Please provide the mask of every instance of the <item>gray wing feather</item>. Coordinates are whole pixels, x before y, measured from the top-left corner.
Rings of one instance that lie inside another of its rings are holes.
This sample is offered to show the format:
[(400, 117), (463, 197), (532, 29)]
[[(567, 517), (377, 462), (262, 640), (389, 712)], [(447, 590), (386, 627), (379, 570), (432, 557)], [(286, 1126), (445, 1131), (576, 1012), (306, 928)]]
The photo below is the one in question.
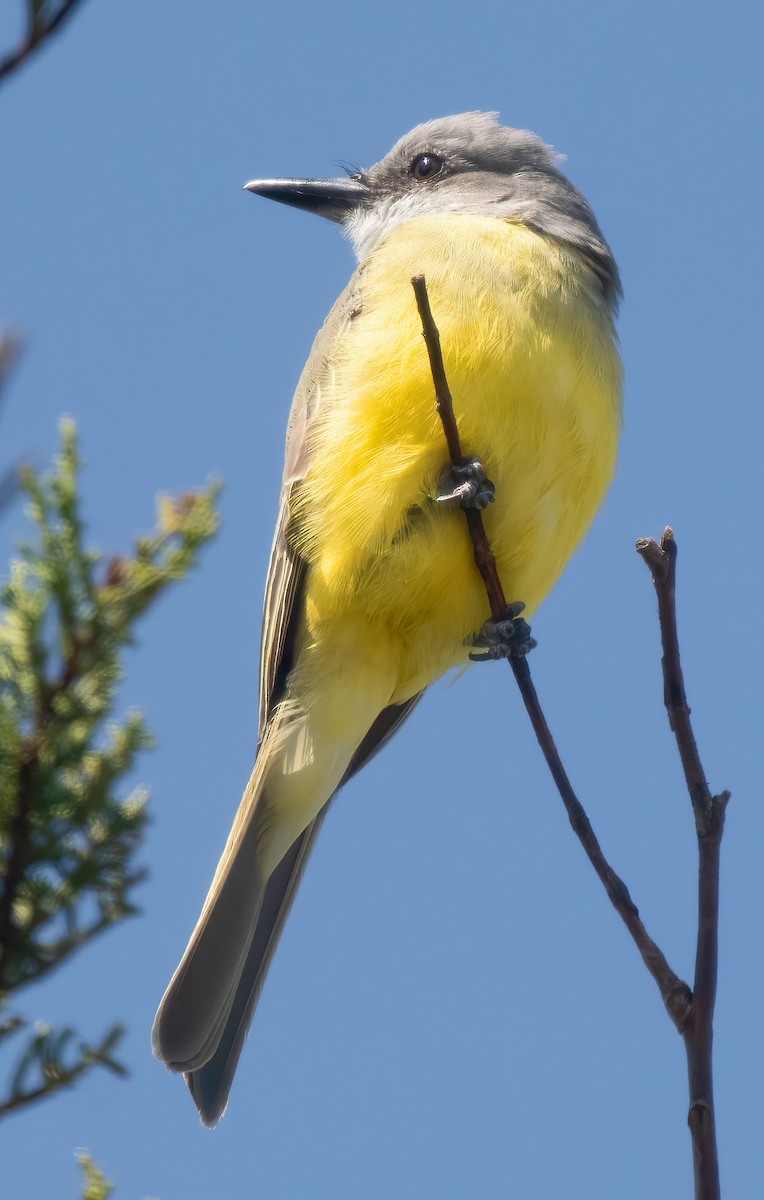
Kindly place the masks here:
[[(259, 743), (282, 695), (291, 664), (293, 638), (299, 621), (306, 564), (290, 538), (291, 500), (310, 466), (312, 423), (321, 411), (333, 345), (360, 309), (359, 268), (331, 311), (317, 337), (295, 393), (288, 425), (282, 490), (265, 591), (260, 662)], [(186, 1080), (205, 1124), (214, 1124), (224, 1110), (233, 1075), (262, 985), (303, 871), (327, 811), (328, 803), (292, 846), (265, 886), (262, 903), (230, 1007), (224, 1016), (222, 1033), (212, 1057), (202, 1066), (186, 1074)], [(353, 774), (373, 751), (366, 736), (362, 758), (357, 753), (346, 775)], [(388, 720), (377, 741), (390, 735), (391, 724)]]
[(288, 528), (292, 484), (283, 488), (265, 590), (260, 653), (258, 743), (262, 741), (268, 721), (275, 705), (281, 697), (288, 669), (289, 656), (287, 649), (290, 633), (294, 628), (293, 614), (300, 607), (297, 601), (305, 571), (305, 562), (288, 541)]
[(259, 704), (259, 740), (261, 740), (269, 717), (281, 696), (286, 675), (285, 662), (300, 606), (298, 600), (306, 564), (288, 538), (292, 495), (309, 468), (311, 451), (310, 428), (322, 407), (322, 385), (325, 381), (333, 344), (342, 334), (347, 325), (360, 311), (359, 282), (363, 268), (359, 268), (333, 307), (317, 336), (295, 392), (289, 419), (285, 451), (285, 464), (279, 511), (269, 565), (264, 602), (261, 642)]

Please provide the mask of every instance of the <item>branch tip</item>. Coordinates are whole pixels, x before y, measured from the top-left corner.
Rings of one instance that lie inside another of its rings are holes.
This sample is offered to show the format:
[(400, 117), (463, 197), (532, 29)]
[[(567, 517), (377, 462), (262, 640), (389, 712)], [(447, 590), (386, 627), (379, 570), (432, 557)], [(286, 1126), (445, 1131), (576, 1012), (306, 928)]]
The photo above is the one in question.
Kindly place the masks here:
[(673, 531), (670, 526), (666, 526), (662, 535), (660, 545), (662, 550), (666, 553), (676, 555), (677, 550), (677, 546)]
[(667, 552), (652, 538), (639, 538), (635, 544), (635, 549), (650, 570), (655, 583), (664, 582), (668, 577), (670, 567)]

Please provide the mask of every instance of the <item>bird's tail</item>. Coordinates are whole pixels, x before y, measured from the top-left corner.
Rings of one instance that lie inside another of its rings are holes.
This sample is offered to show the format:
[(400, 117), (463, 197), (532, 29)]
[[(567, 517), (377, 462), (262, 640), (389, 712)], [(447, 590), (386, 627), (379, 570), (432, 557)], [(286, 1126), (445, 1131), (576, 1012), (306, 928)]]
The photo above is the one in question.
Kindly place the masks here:
[[(309, 855), (329, 807), (328, 800), (317, 816), (298, 837), (268, 880), (246, 959), (226, 1022), (215, 1052), (204, 1065), (186, 1073), (186, 1082), (204, 1123), (211, 1127), (217, 1123), (225, 1108), (236, 1067), (267, 971)], [(367, 763), (401, 726), (418, 702), (421, 694), (417, 694), (403, 704), (386, 707), (379, 715), (355, 751), (342, 779), (342, 785)]]
[(185, 1078), (202, 1120), (208, 1126), (215, 1125), (224, 1111), (236, 1068), (269, 965), (291, 905), (305, 865), (328, 808), (328, 803), (299, 837), (276, 869), (266, 885), (262, 904), (233, 1001), (215, 1052), (203, 1066), (186, 1073)]
[(236, 1065), (268, 965), (325, 808), (345, 771), (355, 748), (315, 742), (308, 718), (296, 705), (283, 704), (270, 724), (202, 911), (187, 948), (159, 1006), (152, 1033), (153, 1052), (173, 1071), (183, 1071), (203, 1121), (213, 1126), (224, 1110)]

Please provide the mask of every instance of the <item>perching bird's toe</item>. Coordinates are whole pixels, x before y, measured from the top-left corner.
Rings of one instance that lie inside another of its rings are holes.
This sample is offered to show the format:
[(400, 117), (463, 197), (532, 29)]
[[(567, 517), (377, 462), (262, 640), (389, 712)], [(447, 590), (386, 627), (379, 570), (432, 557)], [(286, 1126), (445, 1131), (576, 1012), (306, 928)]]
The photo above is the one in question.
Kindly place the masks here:
[(471, 651), (469, 657), (473, 662), (488, 661), (506, 658), (523, 658), (538, 644), (531, 634), (530, 626), (520, 615), (526, 606), (520, 601), (509, 604), (498, 619), (485, 622), (480, 631), (470, 641), (470, 645), (477, 647), (477, 651)]
[(495, 500), (495, 486), (486, 476), (481, 462), (474, 458), (465, 457), (457, 464), (452, 464), (443, 471), (439, 479), (436, 501), (440, 503), (456, 502), (463, 509), (483, 510)]

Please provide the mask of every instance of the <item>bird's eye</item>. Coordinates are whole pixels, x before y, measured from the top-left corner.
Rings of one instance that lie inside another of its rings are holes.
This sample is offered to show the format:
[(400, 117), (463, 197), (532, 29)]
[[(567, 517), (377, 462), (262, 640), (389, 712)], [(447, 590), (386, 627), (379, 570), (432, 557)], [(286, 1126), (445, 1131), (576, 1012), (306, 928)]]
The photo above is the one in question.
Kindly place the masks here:
[(425, 153), (417, 156), (412, 162), (410, 166), (410, 172), (417, 181), (425, 181), (437, 175), (442, 169), (444, 165), (444, 160), (435, 154)]

